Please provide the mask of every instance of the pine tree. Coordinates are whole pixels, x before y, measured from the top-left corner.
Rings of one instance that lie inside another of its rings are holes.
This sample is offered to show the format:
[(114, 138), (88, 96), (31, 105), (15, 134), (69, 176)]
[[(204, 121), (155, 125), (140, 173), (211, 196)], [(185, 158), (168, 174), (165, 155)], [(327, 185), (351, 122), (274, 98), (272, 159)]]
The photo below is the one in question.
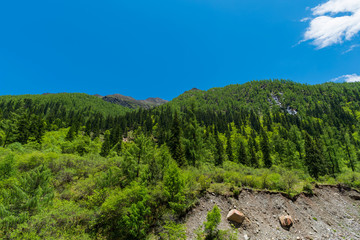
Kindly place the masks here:
[(29, 125), (30, 127), (29, 121), (30, 121), (28, 116), (25, 112), (24, 114), (22, 114), (17, 122), (17, 141), (23, 144), (26, 144), (30, 136), (30, 132)]
[(72, 125), (69, 129), (67, 134), (65, 138), (65, 140), (69, 141), (73, 141), (75, 137), (76, 133), (75, 135), (75, 125)]
[(171, 130), (172, 135), (171, 140), (170, 138), (169, 145), (170, 149), (173, 159), (177, 162), (179, 166), (183, 166), (185, 163), (185, 153), (183, 145), (181, 139), (182, 135), (180, 123), (177, 112), (175, 112), (174, 119), (173, 118), (172, 132)]
[(249, 149), (250, 159), (250, 164), (251, 166), (256, 168), (259, 167), (259, 164), (256, 154), (255, 144), (256, 145), (255, 139), (251, 138), (250, 137), (249, 143), (249, 147), (248, 145)]
[(345, 148), (348, 160), (348, 166), (350, 167), (352, 171), (355, 171), (355, 161), (353, 152), (353, 147), (351, 143), (351, 136), (350, 138), (351, 133), (350, 131), (350, 133), (346, 133), (344, 139), (345, 137)]
[(101, 156), (105, 157), (109, 155), (111, 149), (110, 134), (109, 130), (107, 130), (104, 135), (104, 142), (103, 142), (100, 154)]
[(215, 144), (216, 151), (215, 162), (215, 166), (221, 166), (223, 164), (224, 160), (224, 148), (223, 144), (218, 135), (218, 132), (215, 128), (215, 136), (216, 146)]
[(270, 154), (270, 149), (268, 137), (265, 131), (262, 128), (261, 133), (261, 150), (263, 154), (263, 161), (264, 165), (266, 168), (270, 168), (272, 166), (272, 162)]
[(305, 151), (306, 155), (305, 160), (305, 164), (307, 165), (308, 171), (310, 175), (311, 176), (317, 179), (319, 179), (318, 178), (322, 171), (323, 164), (323, 158), (321, 149), (319, 149), (320, 145), (320, 144), (316, 139), (315, 142), (307, 132), (305, 132)]
[(169, 165), (164, 174), (164, 194), (167, 198), (170, 206), (175, 212), (179, 213), (183, 210), (185, 206), (184, 201), (185, 203), (185, 195), (184, 191), (185, 185), (184, 179), (181, 173), (181, 171), (177, 165), (174, 161), (170, 161)]
[(116, 127), (113, 127), (110, 133), (110, 139), (111, 147), (115, 146), (121, 139), (122, 142), (122, 134), (119, 126), (114, 126)]
[(248, 157), (246, 151), (246, 149), (243, 141), (240, 141), (238, 147), (238, 162), (244, 165), (248, 165)]
[(234, 161), (232, 146), (231, 139), (231, 134), (229, 129), (226, 133), (227, 139), (227, 144), (226, 151), (228, 158), (229, 161)]

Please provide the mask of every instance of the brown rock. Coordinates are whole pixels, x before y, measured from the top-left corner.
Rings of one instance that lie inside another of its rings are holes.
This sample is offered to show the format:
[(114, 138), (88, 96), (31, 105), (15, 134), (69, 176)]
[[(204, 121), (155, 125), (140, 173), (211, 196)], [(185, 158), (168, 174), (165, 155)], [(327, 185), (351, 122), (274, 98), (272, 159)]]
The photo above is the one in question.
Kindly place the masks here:
[(284, 216), (280, 216), (279, 219), (280, 223), (283, 228), (288, 229), (293, 225), (293, 220), (291, 216), (287, 215), (282, 215)]
[(227, 220), (235, 222), (240, 224), (244, 221), (245, 217), (244, 214), (239, 211), (235, 209), (230, 210), (227, 216)]

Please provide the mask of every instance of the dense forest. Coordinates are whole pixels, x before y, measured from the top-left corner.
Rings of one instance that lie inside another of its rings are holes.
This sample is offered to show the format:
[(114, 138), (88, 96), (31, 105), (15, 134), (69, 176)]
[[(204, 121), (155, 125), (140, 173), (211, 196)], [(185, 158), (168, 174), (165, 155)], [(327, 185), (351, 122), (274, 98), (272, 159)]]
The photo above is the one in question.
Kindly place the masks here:
[[(168, 103), (149, 109), (128, 109), (85, 94), (68, 94), (0, 96), (0, 236), (5, 239), (186, 239), (185, 228), (182, 221), (187, 212), (197, 204), (197, 199), (207, 192), (224, 195), (237, 196), (242, 188), (264, 189), (283, 192), (291, 197), (301, 192), (311, 194), (314, 184), (343, 184), (355, 188), (360, 188), (360, 83), (328, 83), (317, 85), (306, 85), (284, 80), (264, 80), (212, 89), (205, 91), (194, 89), (186, 92)], [(218, 209), (214, 208), (204, 226), (197, 234), (199, 239), (232, 239), (234, 233), (216, 230), (216, 217)]]

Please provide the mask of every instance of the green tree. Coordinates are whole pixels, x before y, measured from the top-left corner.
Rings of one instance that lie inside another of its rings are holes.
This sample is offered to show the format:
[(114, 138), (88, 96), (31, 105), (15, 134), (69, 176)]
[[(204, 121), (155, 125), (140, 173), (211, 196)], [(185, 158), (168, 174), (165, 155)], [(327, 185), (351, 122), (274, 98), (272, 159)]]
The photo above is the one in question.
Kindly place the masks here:
[(344, 145), (345, 150), (348, 160), (348, 165), (354, 173), (355, 169), (355, 165), (356, 157), (354, 153), (353, 146), (351, 143), (350, 138), (351, 133), (346, 133), (344, 137), (345, 140)]
[(98, 232), (110, 239), (120, 239), (125, 240), (129, 239), (134, 240), (141, 239), (145, 239), (151, 223), (151, 209), (150, 200), (151, 200), (148, 189), (144, 186), (136, 182), (132, 182), (129, 186), (122, 190), (116, 189), (109, 193), (109, 197), (105, 201), (100, 208), (100, 213), (95, 228)]
[(223, 143), (220, 139), (217, 131), (215, 128), (215, 147), (216, 151), (215, 158), (215, 166), (222, 166), (222, 165), (224, 161), (224, 148)]
[(261, 150), (263, 154), (263, 161), (264, 165), (266, 168), (270, 168), (272, 166), (272, 162), (270, 153), (270, 149), (268, 137), (265, 131), (262, 128), (261, 133)]
[(110, 136), (110, 132), (111, 131), (107, 130), (104, 135), (104, 142), (103, 142), (100, 154), (101, 156), (105, 157), (109, 155), (111, 148)]
[(51, 184), (51, 172), (43, 166), (39, 166), (39, 167), (28, 172), (18, 177), (18, 182), (13, 184), (7, 188), (2, 189), (0, 196), (2, 200), (0, 204), (0, 233), (1, 229), (5, 232), (5, 236), (10, 233), (16, 228), (17, 224), (24, 222), (31, 216), (35, 214), (43, 207), (48, 205), (52, 200), (54, 196)]
[(247, 155), (245, 146), (243, 141), (241, 140), (240, 139), (238, 146), (238, 162), (244, 165), (248, 165), (248, 157)]
[(307, 132), (305, 132), (305, 154), (306, 152), (305, 162), (307, 166), (310, 175), (315, 178), (318, 179), (319, 175), (321, 175), (322, 171), (323, 164), (323, 158), (321, 149), (318, 147), (321, 147), (317, 141), (316, 139), (315, 142)]
[(167, 198), (168, 199), (168, 203), (173, 210), (177, 213), (181, 213), (185, 207), (185, 195), (184, 191), (185, 185), (184, 179), (181, 173), (180, 169), (174, 161), (171, 161), (168, 167), (165, 172), (164, 177), (164, 194)]
[(172, 136), (169, 143), (170, 150), (172, 154), (173, 159), (177, 162), (179, 166), (183, 166), (185, 163), (185, 153), (183, 145), (181, 140), (182, 134), (180, 122), (177, 111), (175, 113), (172, 126)]
[(209, 239), (216, 239), (216, 236), (218, 232), (218, 226), (221, 220), (221, 216), (220, 209), (216, 206), (218, 205), (214, 205), (213, 209), (207, 213), (207, 220), (204, 224), (205, 228), (205, 231), (207, 235), (206, 238)]
[(23, 113), (23, 114), (19, 116), (19, 118), (17, 122), (17, 137), (16, 141), (17, 141), (23, 144), (26, 144), (30, 136), (30, 128), (29, 130), (30, 125), (30, 121), (29, 117), (27, 113)]
[(69, 141), (73, 141), (76, 135), (75, 129), (76, 129), (75, 125), (72, 125), (69, 129), (65, 138), (65, 140)]
[(228, 158), (229, 161), (234, 161), (232, 146), (231, 138), (231, 134), (229, 130), (226, 133), (227, 140), (227, 144), (226, 151)]
[(183, 224), (177, 224), (173, 222), (167, 222), (166, 225), (163, 226), (163, 230), (160, 234), (161, 239), (168, 240), (186, 240), (186, 226)]
[(256, 168), (260, 166), (259, 165), (258, 159), (256, 155), (256, 141), (252, 136), (249, 140), (249, 144), (248, 145), (250, 158), (249, 161), (250, 159), (250, 164), (251, 166)]

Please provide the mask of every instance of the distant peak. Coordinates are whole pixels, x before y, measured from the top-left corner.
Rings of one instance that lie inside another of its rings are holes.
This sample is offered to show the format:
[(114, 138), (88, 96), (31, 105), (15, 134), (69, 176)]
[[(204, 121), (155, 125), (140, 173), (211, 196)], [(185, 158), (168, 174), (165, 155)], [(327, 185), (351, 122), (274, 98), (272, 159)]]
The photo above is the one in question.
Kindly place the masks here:
[(144, 100), (144, 101), (148, 102), (157, 103), (165, 103), (169, 101), (162, 99), (158, 97), (152, 98), (154, 97), (150, 97)]
[(193, 88), (188, 91), (201, 91), (201, 90), (197, 88)]
[(134, 100), (135, 100), (135, 99), (129, 96), (127, 96), (120, 94), (111, 94), (113, 95), (108, 95), (105, 97), (109, 97), (121, 99)]

